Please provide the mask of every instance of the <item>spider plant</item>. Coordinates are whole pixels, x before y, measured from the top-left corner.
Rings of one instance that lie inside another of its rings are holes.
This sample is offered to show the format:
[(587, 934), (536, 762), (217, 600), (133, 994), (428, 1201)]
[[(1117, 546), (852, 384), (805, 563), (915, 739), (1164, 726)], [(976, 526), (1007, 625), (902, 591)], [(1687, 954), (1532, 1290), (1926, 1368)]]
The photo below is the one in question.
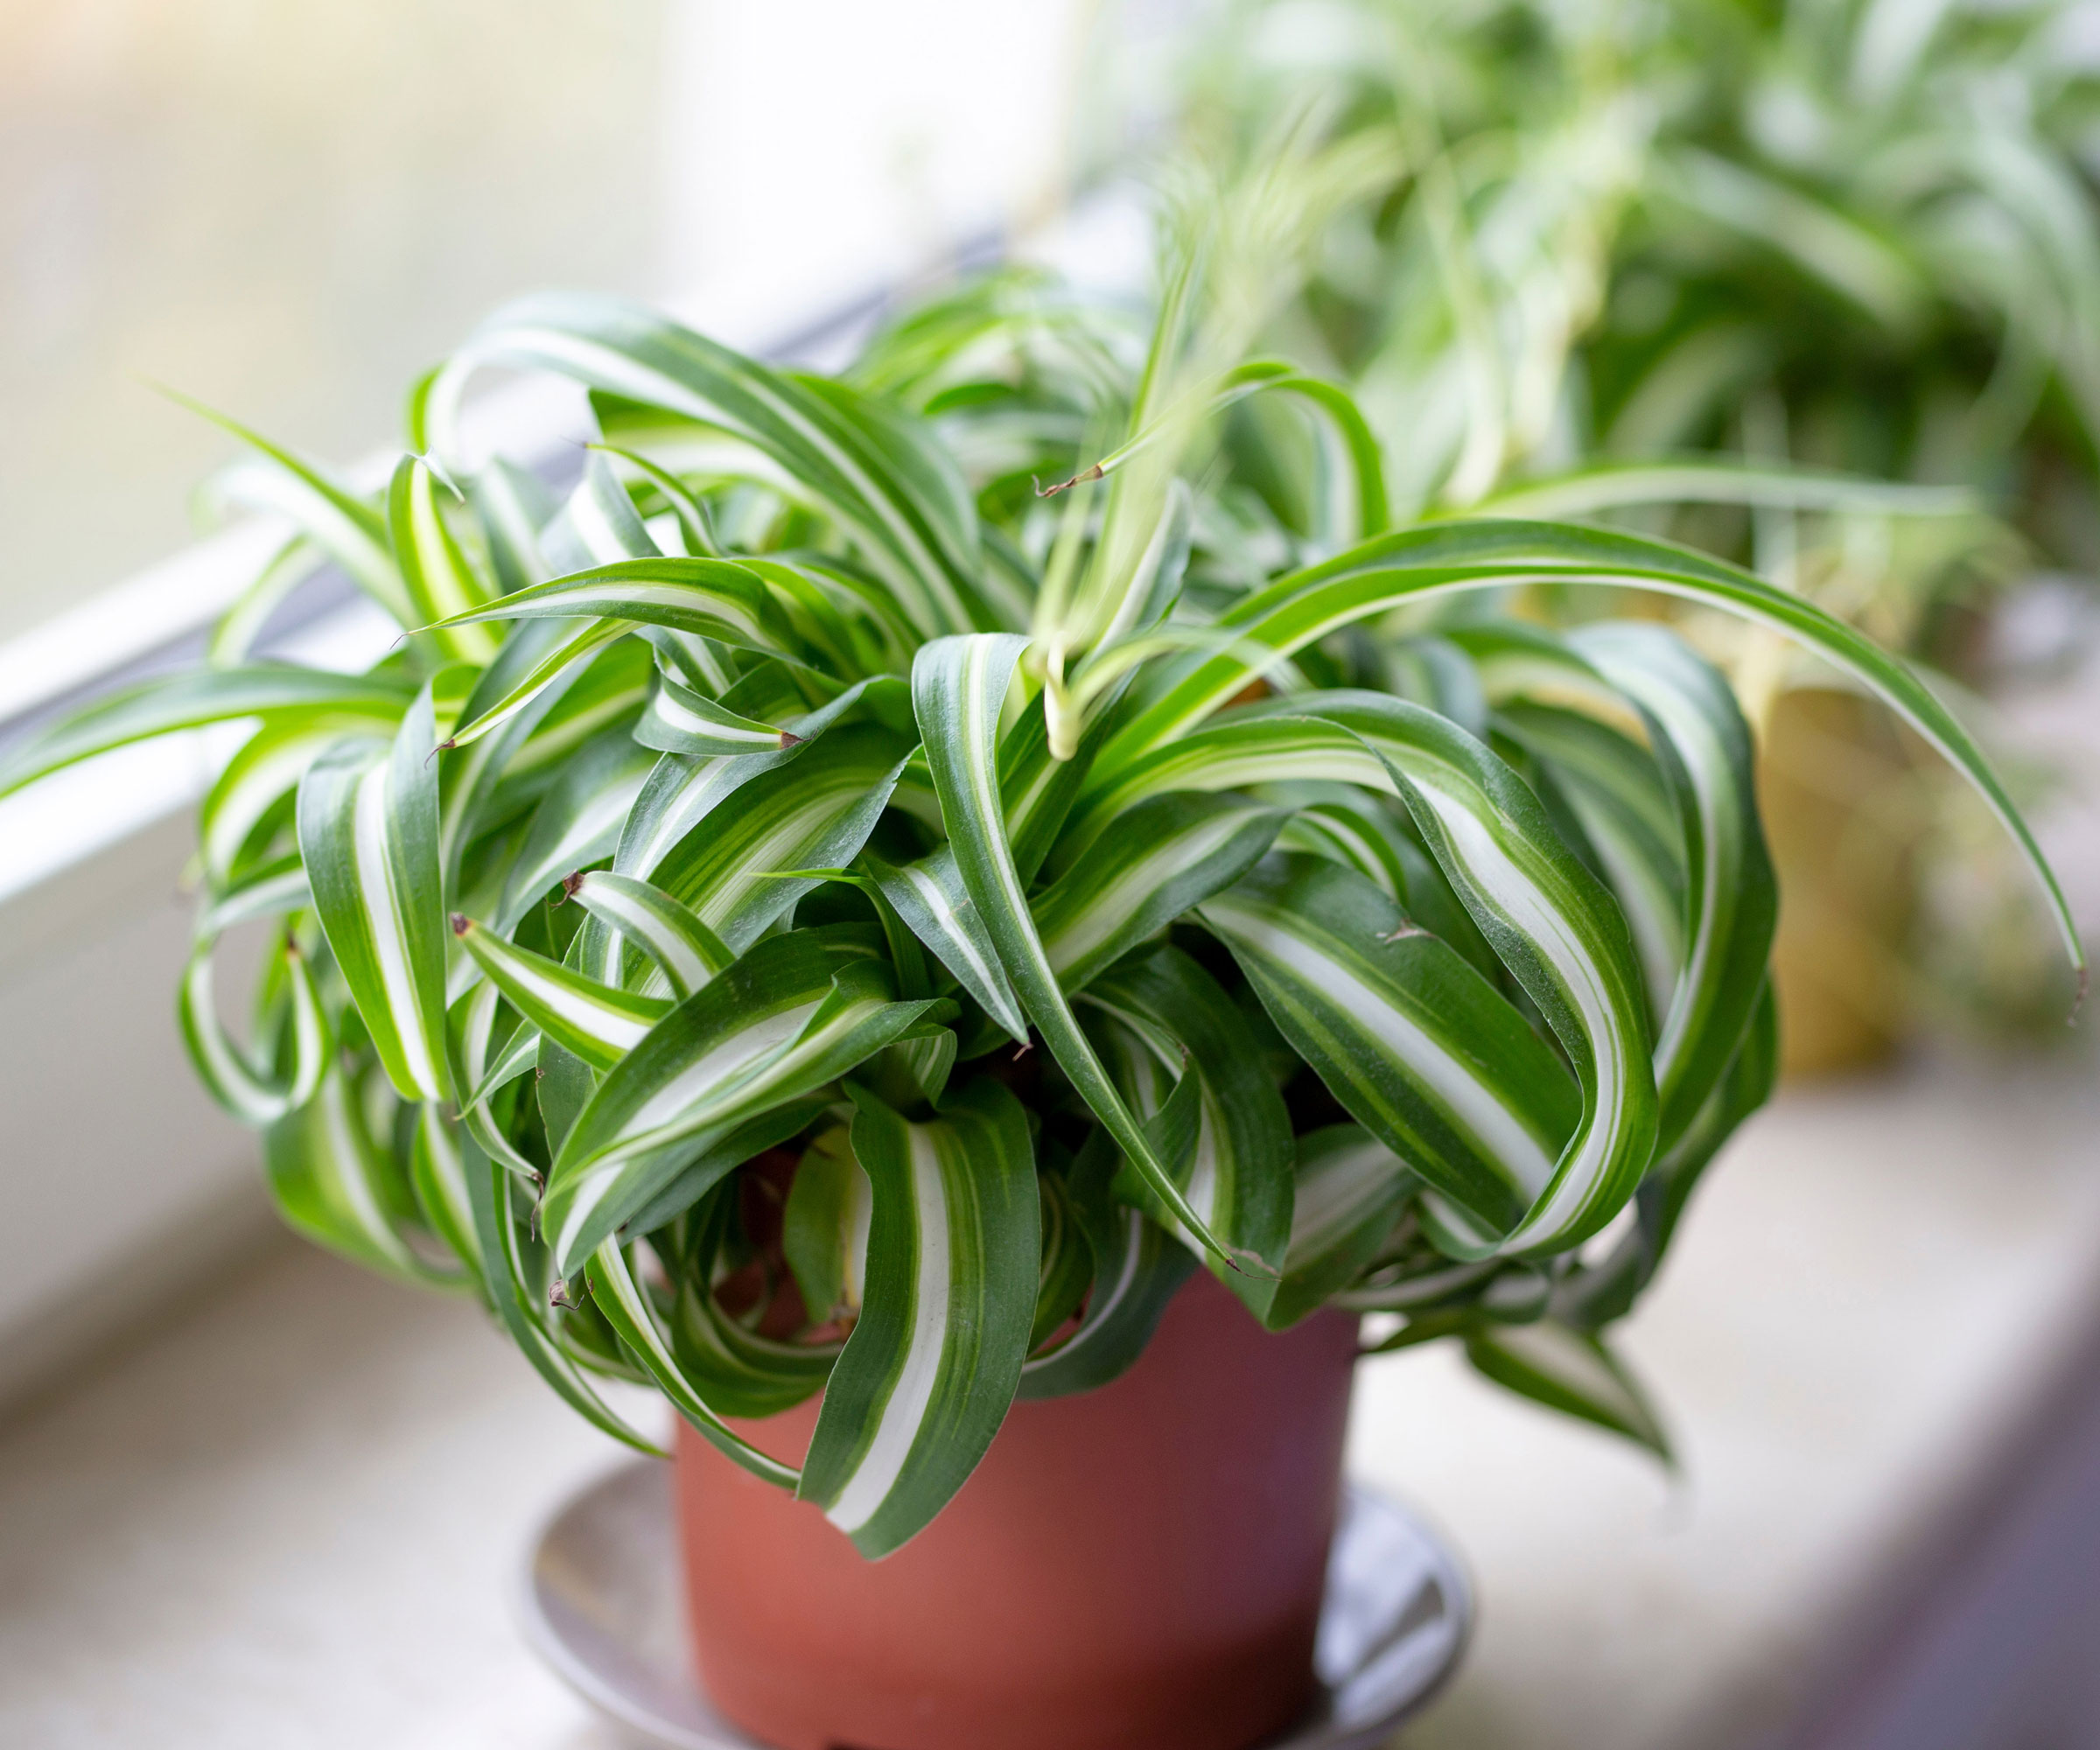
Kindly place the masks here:
[[(1243, 0), (1200, 44), (1183, 76), (1180, 133), (1200, 150), (1227, 154), (1308, 111), (1332, 138), (1383, 147), (1390, 174), (1334, 217), (1304, 290), (1279, 316), (1272, 343), (1355, 386), (1404, 513), (1577, 516), (1670, 535), (1743, 562), (1897, 648), (1978, 683), (1980, 619), (2036, 565), (2100, 575), (2100, 216), (2090, 147), (2100, 79), (2069, 5), (1735, 4), (1730, 0), (1502, 0), (1426, 8), (1410, 0)], [(1880, 820), (1875, 903), (1860, 903), (1808, 820), (1787, 822), (1782, 855), (1801, 896), (1784, 935), (1784, 981), (1834, 1013), (1872, 1013), (1878, 1031), (1921, 1009), (2006, 1032), (2057, 1007), (2033, 913), (1988, 935), (1908, 925), (1912, 880), (1935, 887), (1966, 830), (1963, 798), (1898, 750), (1814, 658), (1760, 631), (1681, 610), (1675, 618), (1728, 672), (1772, 760), (1773, 805), (1812, 815), (1847, 807)], [(1803, 920), (1820, 912), (1859, 939), (1872, 973), (1844, 974)], [(1990, 850), (1964, 855), (1965, 875), (2009, 891)], [(1536, 606), (1577, 621), (1601, 606), (1593, 593)], [(1833, 759), (1864, 774), (1845, 794), (1824, 794)], [(1272, 469), (1271, 494), (1286, 508), (1302, 467)]]
[(2089, 156), (2100, 80), (2067, 0), (2015, 6), (1796, 4), (1759, 10), (1721, 0), (1592, 0), (1569, 8), (1510, 0), (1426, 8), (1409, 0), (1242, 0), (1200, 43), (1185, 75), (1181, 133), (1208, 153), (1231, 152), (1311, 108), (1330, 136), (1384, 151), (1390, 173), (1334, 217), (1311, 276), (1277, 330), (1307, 367), (1351, 379), (1387, 444), (1403, 508), (1473, 507), (1523, 477), (1580, 463), (1617, 465), (1608, 475), (1523, 488), (1527, 514), (1718, 498), (1807, 508), (1817, 500), (1813, 480), (1652, 477), (1629, 468), (1688, 452), (1795, 460), (1879, 479), (1969, 487), (2012, 508), (2029, 536), (2061, 562), (2100, 566), (2093, 488), (2100, 438), (2100, 210)]
[[(1086, 1390), (1128, 1368), (1187, 1272), (1206, 1267), (1271, 1327), (1329, 1306), (1379, 1315), (1377, 1348), (1452, 1337), (1491, 1378), (1662, 1450), (1663, 1432), (1601, 1334), (1654, 1275), (1699, 1173), (1772, 1084), (1774, 1019), (1765, 974), (1776, 897), (1754, 807), (1750, 735), (1718, 672), (1658, 625), (1598, 624), (1565, 635), (1486, 616), (1430, 634), (1410, 629), (1418, 606), (1537, 581), (1664, 592), (1779, 626), (1882, 694), (1990, 797), (2056, 899), (2042, 859), (1966, 732), (1902, 664), (1812, 605), (1724, 562), (1641, 536), (1511, 519), (1393, 522), (1376, 444), (1348, 393), (1246, 349), (1317, 200), (1355, 189), (1365, 166), (1346, 152), (1304, 155), (1171, 249), (1150, 340), (1038, 279), (994, 276), (902, 319), (843, 378), (769, 367), (629, 304), (544, 295), (497, 312), (411, 398), (410, 451), (375, 497), (243, 431), (304, 552), (340, 564), (402, 628), (398, 648), (362, 675), (240, 657), (108, 697), (12, 752), (0, 789), (140, 738), (220, 722), (253, 724), (200, 808), (197, 942), (178, 1012), (204, 1084), (262, 1136), (270, 1186), (296, 1228), (374, 1269), (480, 1298), (557, 1392), (606, 1431), (648, 1448), (600, 1390), (606, 1377), (647, 1382), (730, 1458), (820, 1506), (872, 1558), (911, 1538), (971, 1472), (1014, 1399)], [(455, 435), (468, 382), (485, 368), (557, 373), (588, 390), (601, 438), (565, 499)], [(1270, 518), (1213, 416), (1253, 397), (1287, 403), (1326, 438), (1334, 487), (1306, 529)], [(256, 920), (271, 933), (245, 1045), (214, 1003), (215, 945)], [(765, 1456), (732, 1425), (824, 1394), (803, 1465)]]

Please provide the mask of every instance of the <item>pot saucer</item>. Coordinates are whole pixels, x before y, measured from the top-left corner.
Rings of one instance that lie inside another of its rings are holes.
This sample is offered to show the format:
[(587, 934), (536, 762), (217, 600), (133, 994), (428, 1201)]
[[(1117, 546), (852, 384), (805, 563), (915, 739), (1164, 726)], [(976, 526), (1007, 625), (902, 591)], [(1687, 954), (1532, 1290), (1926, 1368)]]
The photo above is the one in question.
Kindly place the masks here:
[[(714, 1712), (693, 1676), (687, 1651), (668, 1466), (644, 1458), (624, 1464), (580, 1489), (552, 1513), (532, 1542), (519, 1581), (517, 1602), (522, 1625), (535, 1650), (598, 1712), (638, 1744), (666, 1750), (766, 1750)], [(1329, 1569), (1316, 1656), (1322, 1694), (1309, 1715), (1267, 1750), (1371, 1750), (1438, 1687), (1460, 1657), (1471, 1619), (1471, 1590), (1453, 1554), (1433, 1530), (1390, 1499), (1351, 1486), (1347, 1493)]]

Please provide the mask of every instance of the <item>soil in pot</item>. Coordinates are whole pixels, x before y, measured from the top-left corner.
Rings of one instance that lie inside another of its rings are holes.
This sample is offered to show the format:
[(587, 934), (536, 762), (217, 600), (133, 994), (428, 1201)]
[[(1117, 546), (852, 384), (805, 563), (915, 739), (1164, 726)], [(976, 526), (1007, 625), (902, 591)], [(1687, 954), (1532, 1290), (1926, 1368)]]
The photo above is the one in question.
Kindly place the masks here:
[[(984, 1460), (941, 1517), (886, 1560), (869, 1564), (815, 1508), (749, 1475), (681, 1424), (676, 1487), (695, 1648), (701, 1680), (721, 1711), (783, 1750), (1242, 1750), (1286, 1728), (1312, 1699), (1312, 1649), (1334, 1517), (1356, 1338), (1354, 1319), (1328, 1311), (1282, 1334), (1266, 1333), (1222, 1285), (1200, 1270), (1168, 1308), (1154, 1340), (1130, 1373), (1096, 1392), (1015, 1405)], [(764, 1451), (798, 1463), (816, 1424), (816, 1404), (739, 1429)]]

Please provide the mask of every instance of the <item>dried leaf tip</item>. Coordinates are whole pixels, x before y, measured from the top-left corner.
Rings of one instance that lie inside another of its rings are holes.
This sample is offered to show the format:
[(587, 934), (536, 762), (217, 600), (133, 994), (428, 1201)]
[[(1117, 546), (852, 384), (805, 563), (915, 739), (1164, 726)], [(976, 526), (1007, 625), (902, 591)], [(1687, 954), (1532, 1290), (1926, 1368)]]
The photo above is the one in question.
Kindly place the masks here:
[(785, 729), (779, 732), (780, 746), (784, 750), (803, 744), (804, 738)]
[(1037, 483), (1032, 475), (1032, 485), (1039, 500), (1060, 494), (1079, 485), (1100, 480), (1104, 477), (1104, 469), (1100, 464), (1096, 464), (1061, 482), (1045, 487)]
[(463, 913), (452, 913), (449, 922), (455, 936), (464, 936), (472, 926), (472, 920)]
[(549, 1298), (550, 1306), (557, 1308), (572, 1309), (578, 1305), (570, 1297), (566, 1282), (557, 1278), (550, 1287)]
[(1281, 1272), (1251, 1249), (1227, 1246), (1225, 1250), (1225, 1261), (1236, 1273), (1264, 1281), (1280, 1280)]
[(585, 877), (584, 872), (579, 870), (572, 872), (563, 878), (561, 884), (564, 900), (573, 899)]

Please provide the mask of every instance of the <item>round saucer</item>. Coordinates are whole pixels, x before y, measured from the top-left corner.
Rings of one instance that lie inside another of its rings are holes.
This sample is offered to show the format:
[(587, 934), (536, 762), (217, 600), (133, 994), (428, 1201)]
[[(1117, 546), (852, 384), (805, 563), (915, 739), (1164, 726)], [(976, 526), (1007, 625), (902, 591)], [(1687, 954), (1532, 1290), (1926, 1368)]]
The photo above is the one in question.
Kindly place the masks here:
[[(670, 1750), (767, 1750), (713, 1711), (693, 1675), (686, 1644), (668, 1471), (660, 1460), (629, 1460), (572, 1494), (550, 1515), (531, 1542), (518, 1586), (518, 1613), (531, 1646), (587, 1703), (639, 1744)], [(1471, 1592), (1459, 1563), (1438, 1536), (1395, 1501), (1352, 1486), (1347, 1492), (1331, 1558), (1315, 1657), (1322, 1692), (1309, 1714), (1268, 1750), (1371, 1750), (1436, 1690), (1458, 1662), (1471, 1620)]]

